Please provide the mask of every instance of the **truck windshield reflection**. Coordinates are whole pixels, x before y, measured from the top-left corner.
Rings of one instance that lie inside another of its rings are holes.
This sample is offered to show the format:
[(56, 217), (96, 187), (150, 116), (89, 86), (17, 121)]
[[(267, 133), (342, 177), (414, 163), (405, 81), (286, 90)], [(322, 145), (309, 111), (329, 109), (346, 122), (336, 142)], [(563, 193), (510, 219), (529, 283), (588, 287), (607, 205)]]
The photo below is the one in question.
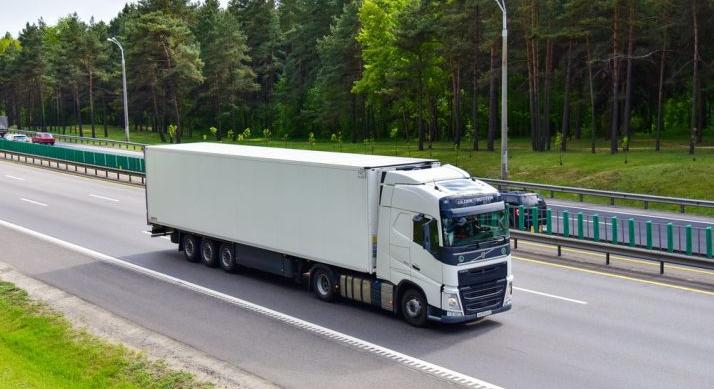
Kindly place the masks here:
[(442, 218), (442, 222), (444, 237), (444, 246), (449, 247), (480, 246), (492, 242), (499, 242), (508, 237), (508, 227), (507, 214), (505, 210), (464, 216)]

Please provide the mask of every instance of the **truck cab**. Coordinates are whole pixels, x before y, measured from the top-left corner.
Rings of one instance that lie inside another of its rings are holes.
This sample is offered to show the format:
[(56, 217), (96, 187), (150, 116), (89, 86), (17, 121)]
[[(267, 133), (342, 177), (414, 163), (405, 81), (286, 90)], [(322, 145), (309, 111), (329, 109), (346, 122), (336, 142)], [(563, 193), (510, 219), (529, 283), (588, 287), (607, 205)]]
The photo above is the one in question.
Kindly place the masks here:
[(464, 322), (471, 321), (511, 309), (512, 277), (508, 217), (504, 202), (496, 188), (474, 179), (467, 172), (453, 166), (446, 165), (422, 169), (390, 170), (383, 175), (380, 196), (376, 269), (377, 277), (396, 285), (395, 306), (409, 323), (421, 326), (426, 319), (443, 322)]

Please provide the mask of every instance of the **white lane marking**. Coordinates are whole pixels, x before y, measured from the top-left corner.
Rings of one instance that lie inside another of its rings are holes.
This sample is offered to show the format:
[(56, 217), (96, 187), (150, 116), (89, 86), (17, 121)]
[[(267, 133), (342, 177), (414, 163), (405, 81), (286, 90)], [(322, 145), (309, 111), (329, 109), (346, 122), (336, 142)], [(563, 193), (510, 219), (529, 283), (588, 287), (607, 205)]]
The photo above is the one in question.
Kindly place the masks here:
[(10, 175), (5, 175), (5, 177), (11, 179), (21, 181), (25, 181), (25, 179), (23, 178), (18, 177)]
[(38, 232), (0, 219), (0, 226), (25, 234), (110, 264), (145, 275), (152, 278), (185, 288), (204, 295), (222, 300), (238, 307), (284, 323), (288, 325), (361, 350), (386, 358), (402, 365), (450, 382), (474, 388), (485, 389), (502, 389), (497, 386), (470, 376), (445, 368), (361, 339), (300, 319), (245, 300), (216, 291), (190, 282), (124, 261), (96, 251)]
[(674, 218), (667, 216), (650, 215), (636, 212), (616, 211), (612, 211), (605, 208), (593, 208), (574, 206), (560, 204), (554, 203), (553, 205), (557, 207), (568, 209), (577, 209), (593, 211), (604, 213), (615, 214), (630, 216), (635, 216), (653, 219), (659, 219), (677, 221), (687, 222), (694, 223), (706, 224), (710, 223), (709, 221), (697, 220)]
[[(141, 232), (148, 235), (152, 235), (153, 234), (149, 231), (146, 231), (142, 230)], [(170, 237), (168, 236), (161, 236), (161, 238), (165, 239), (170, 240)]]
[(45, 207), (49, 206), (47, 204), (32, 200), (24, 198), (20, 198), (20, 200), (26, 202), (36, 205)]
[(93, 194), (89, 194), (90, 197), (93, 197), (99, 199), (115, 202), (119, 202), (119, 200), (117, 199), (112, 198), (99, 195)]
[(583, 305), (587, 305), (588, 303), (584, 301), (568, 298), (551, 294), (527, 289), (513, 286), (513, 289), (524, 292), (538, 295), (555, 299), (566, 301)]

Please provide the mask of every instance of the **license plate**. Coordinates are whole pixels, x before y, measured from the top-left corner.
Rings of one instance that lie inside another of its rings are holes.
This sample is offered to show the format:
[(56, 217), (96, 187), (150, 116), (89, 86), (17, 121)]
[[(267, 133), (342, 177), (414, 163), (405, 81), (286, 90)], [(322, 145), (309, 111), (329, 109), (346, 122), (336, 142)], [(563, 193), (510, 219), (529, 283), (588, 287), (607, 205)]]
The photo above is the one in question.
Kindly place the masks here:
[(492, 310), (489, 310), (485, 311), (477, 313), (477, 318), (479, 318), (487, 316), (492, 314)]

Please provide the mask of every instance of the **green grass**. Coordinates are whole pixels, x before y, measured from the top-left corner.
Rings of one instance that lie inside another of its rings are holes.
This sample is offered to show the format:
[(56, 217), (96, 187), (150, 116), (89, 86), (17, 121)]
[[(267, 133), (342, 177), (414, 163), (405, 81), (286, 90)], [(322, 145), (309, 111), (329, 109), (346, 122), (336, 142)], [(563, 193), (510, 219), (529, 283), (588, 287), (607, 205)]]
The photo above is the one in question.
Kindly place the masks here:
[[(559, 165), (559, 153), (554, 151), (537, 153), (530, 150), (530, 140), (522, 138), (512, 139), (509, 144), (509, 161), (510, 179), (515, 180), (667, 196), (707, 199), (714, 199), (712, 191), (714, 180), (714, 139), (706, 136), (703, 144), (698, 146), (694, 157), (687, 155), (688, 139), (684, 136), (665, 137), (662, 141), (662, 151), (654, 152), (654, 139), (644, 135), (634, 135), (625, 164), (625, 152), (614, 155), (609, 154), (609, 140), (597, 139), (597, 154), (590, 153), (590, 139), (575, 140), (568, 143), (568, 152), (563, 155), (563, 165)], [(416, 151), (416, 141), (408, 143), (400, 139), (395, 153), (400, 156), (435, 158), (447, 163), (458, 165), (476, 176), (495, 178), (500, 176), (500, 144), (496, 143), (496, 152), (471, 152), (464, 148), (458, 154), (448, 142), (435, 143), (432, 151)], [(292, 139), (287, 142), (275, 139), (268, 142), (256, 137), (240, 143), (278, 147), (339, 151), (339, 145), (322, 139), (313, 146), (307, 143), (307, 139)], [(341, 146), (342, 152), (369, 153), (388, 155), (395, 155), (394, 141), (376, 141), (374, 146), (344, 142)], [(149, 132), (132, 132), (132, 141), (150, 144), (159, 143), (158, 134)], [(110, 138), (123, 140), (123, 129), (110, 128)], [(194, 134), (194, 138), (184, 137), (183, 142), (203, 141), (202, 134)], [(485, 141), (481, 141), (481, 147), (485, 149)]]
[(29, 299), (24, 291), (7, 282), (0, 282), (0, 388), (181, 388), (208, 387), (193, 380), (189, 374), (170, 370), (163, 364), (150, 362), (144, 357), (119, 346), (107, 343), (75, 329), (62, 317), (45, 306)]

